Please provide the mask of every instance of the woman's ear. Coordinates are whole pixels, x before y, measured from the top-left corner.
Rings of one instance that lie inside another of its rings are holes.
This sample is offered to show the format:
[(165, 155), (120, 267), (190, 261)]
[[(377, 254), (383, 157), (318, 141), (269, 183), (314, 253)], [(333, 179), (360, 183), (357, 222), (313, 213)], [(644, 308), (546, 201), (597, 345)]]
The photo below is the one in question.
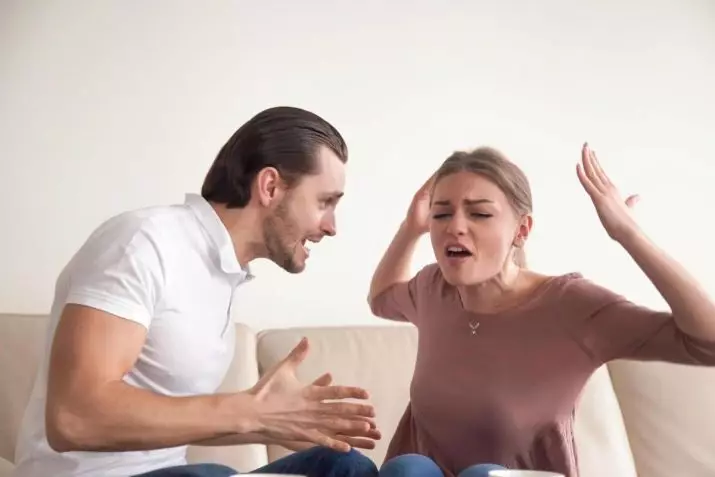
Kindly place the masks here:
[(521, 248), (524, 246), (533, 226), (533, 219), (530, 214), (526, 214), (521, 217), (519, 221), (513, 242), (514, 247)]

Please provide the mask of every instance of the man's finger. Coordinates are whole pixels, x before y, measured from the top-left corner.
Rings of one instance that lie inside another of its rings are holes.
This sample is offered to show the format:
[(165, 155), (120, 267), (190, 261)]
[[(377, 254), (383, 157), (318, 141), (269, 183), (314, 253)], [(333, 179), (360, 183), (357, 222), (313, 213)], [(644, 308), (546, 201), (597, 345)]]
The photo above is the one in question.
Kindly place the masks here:
[(309, 344), (307, 338), (302, 338), (300, 342), (293, 348), (286, 358), (285, 362), (296, 365), (301, 363), (305, 358), (307, 354), (309, 348)]
[(374, 418), (360, 415), (356, 415), (358, 416), (351, 416), (350, 419), (355, 420), (357, 420), (365, 422), (369, 424), (369, 429), (372, 430), (377, 429), (377, 424)]
[(374, 418), (360, 416), (359, 419), (363, 420), (369, 423), (370, 425), (370, 429), (377, 429), (377, 424)]
[(332, 383), (332, 375), (329, 373), (325, 373), (314, 381), (311, 383), (315, 386), (326, 386)]
[(348, 436), (365, 436), (370, 430), (369, 424), (360, 420), (356, 420), (335, 415), (331, 415), (317, 414), (314, 418), (315, 428), (323, 430), (323, 433), (330, 435), (335, 435), (340, 434)]
[(341, 436), (337, 436), (336, 439), (342, 441), (355, 448), (366, 449), (373, 449), (377, 446), (373, 439), (355, 437)]
[(354, 418), (366, 417), (370, 418), (375, 417), (375, 410), (373, 406), (369, 404), (350, 403), (338, 402), (323, 402), (314, 404), (314, 410), (323, 415), (327, 415), (338, 416), (354, 420), (363, 424), (368, 429), (372, 427), (372, 425), (369, 421), (361, 420), (357, 420)]
[(349, 452), (351, 448), (350, 444), (347, 443), (317, 430), (313, 430), (305, 432), (305, 440), (309, 442), (341, 452)]
[(379, 440), (383, 437), (380, 431), (376, 429), (372, 429), (366, 430), (362, 430), (354, 431), (350, 432), (344, 431), (335, 435), (338, 437), (343, 436), (343, 437), (366, 438), (375, 440)]
[(315, 400), (327, 400), (350, 399), (360, 399), (362, 400), (370, 398), (368, 392), (362, 388), (350, 386), (312, 386), (306, 389), (306, 397)]

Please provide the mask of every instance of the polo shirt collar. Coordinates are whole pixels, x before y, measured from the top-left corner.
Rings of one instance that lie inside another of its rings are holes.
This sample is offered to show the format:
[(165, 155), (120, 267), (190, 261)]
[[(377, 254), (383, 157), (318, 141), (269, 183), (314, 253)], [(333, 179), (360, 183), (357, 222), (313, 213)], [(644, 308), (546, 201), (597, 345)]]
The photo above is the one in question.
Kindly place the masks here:
[(233, 242), (225, 226), (220, 219), (213, 208), (201, 195), (197, 194), (187, 193), (185, 199), (185, 203), (194, 213), (217, 249), (219, 256), (221, 269), (227, 273), (240, 275), (242, 279), (247, 281), (254, 278), (250, 270), (250, 266), (242, 267), (238, 261), (235, 251)]

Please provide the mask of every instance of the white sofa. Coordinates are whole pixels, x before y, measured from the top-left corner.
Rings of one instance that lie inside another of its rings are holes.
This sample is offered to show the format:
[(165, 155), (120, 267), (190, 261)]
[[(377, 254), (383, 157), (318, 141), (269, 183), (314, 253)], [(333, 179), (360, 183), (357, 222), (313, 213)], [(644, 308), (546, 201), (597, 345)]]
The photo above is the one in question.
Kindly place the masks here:
[[(582, 477), (713, 477), (715, 471), (715, 370), (670, 365), (617, 362), (599, 370), (589, 383), (577, 412), (577, 445)], [(237, 325), (237, 354), (222, 388), (226, 390), (245, 389), (255, 382), (260, 373), (286, 355), (303, 335), (311, 340), (311, 353), (301, 369), (301, 377), (307, 381), (326, 371), (333, 372), (336, 382), (363, 386), (371, 392), (384, 438), (374, 451), (365, 451), (377, 464), (381, 463), (391, 435), (404, 409), (416, 351), (416, 331), (410, 326), (340, 327), (269, 330), (257, 334), (243, 325)], [(47, 316), (0, 314), (0, 477), (7, 477), (12, 468), (15, 439), (45, 338)], [(247, 472), (286, 453), (281, 448), (254, 445), (228, 448), (190, 448), (189, 461), (220, 462)]]

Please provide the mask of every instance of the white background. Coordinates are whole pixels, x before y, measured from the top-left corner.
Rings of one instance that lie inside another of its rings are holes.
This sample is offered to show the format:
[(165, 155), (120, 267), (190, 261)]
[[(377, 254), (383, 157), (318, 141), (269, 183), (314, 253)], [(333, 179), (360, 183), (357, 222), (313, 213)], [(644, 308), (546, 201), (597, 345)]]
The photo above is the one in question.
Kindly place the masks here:
[[(261, 109), (281, 104), (305, 107), (327, 118), (346, 136), (350, 150), (348, 189), (338, 213), (339, 235), (315, 247), (304, 274), (290, 276), (268, 262), (253, 264), (258, 278), (237, 293), (236, 318), (258, 328), (315, 325), (379, 324), (364, 303), (371, 274), (415, 190), (452, 150), (487, 145), (498, 147), (527, 171), (535, 195), (535, 229), (527, 249), (532, 267), (547, 273), (578, 271), (642, 303), (662, 307), (661, 298), (624, 253), (606, 236), (574, 172), (581, 144), (587, 139), (625, 193), (639, 192), (643, 197), (637, 213), (648, 233), (715, 292), (715, 257), (712, 247), (715, 136), (715, 2), (708, 0), (544, 1), (301, 1), (179, 1), (175, 0), (55, 1), (1, 0), (0, 9), (0, 312), (46, 313), (51, 303), (56, 275), (87, 236), (103, 219), (127, 209), (183, 201), (184, 192), (197, 192), (218, 149), (237, 127)], [(415, 269), (434, 259), (426, 239), (415, 262)]]

